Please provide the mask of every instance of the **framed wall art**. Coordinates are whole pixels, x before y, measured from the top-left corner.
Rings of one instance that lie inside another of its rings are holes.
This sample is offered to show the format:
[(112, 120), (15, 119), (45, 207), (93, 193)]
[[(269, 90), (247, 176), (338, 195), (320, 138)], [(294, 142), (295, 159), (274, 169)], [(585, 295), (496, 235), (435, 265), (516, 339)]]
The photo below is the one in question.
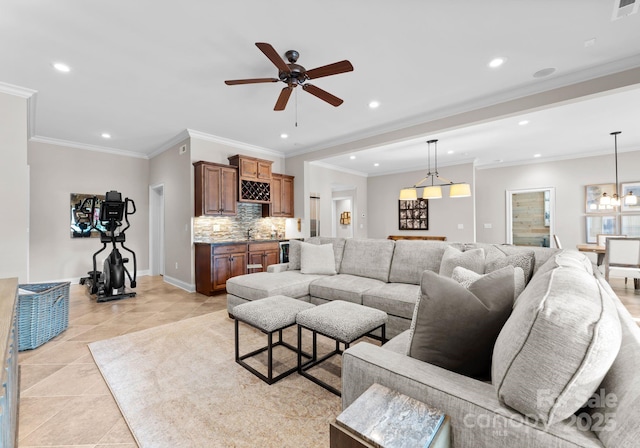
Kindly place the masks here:
[[(636, 182), (621, 183), (621, 196), (622, 202), (621, 206), (622, 212), (640, 212), (640, 181)], [(624, 197), (631, 191), (638, 199), (638, 203), (634, 205), (624, 205)]]
[(585, 204), (585, 213), (611, 213), (614, 208), (610, 206), (607, 208), (601, 208), (599, 202), (602, 195), (606, 192), (608, 196), (612, 197), (616, 188), (614, 182), (609, 184), (602, 184), (586, 185), (585, 190), (585, 195), (586, 199)]
[(414, 200), (399, 200), (399, 230), (429, 230), (428, 219), (429, 215), (428, 210), (428, 199), (421, 199)]
[(610, 235), (617, 234), (617, 217), (612, 215), (613, 216), (586, 216), (586, 242), (596, 244), (598, 234), (606, 234)]

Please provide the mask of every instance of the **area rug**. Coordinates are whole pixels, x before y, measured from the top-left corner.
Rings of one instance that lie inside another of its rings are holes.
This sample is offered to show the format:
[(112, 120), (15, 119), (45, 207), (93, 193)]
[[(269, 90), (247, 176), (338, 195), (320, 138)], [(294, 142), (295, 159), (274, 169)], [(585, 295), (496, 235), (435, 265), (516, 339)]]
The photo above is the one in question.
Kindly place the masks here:
[[(340, 398), (295, 373), (270, 386), (260, 380), (234, 361), (234, 325), (225, 310), (93, 343), (89, 347), (139, 446), (146, 448), (181, 447), (329, 447), (329, 424), (340, 412)], [(266, 339), (266, 335), (241, 326), (241, 351), (259, 347)], [(287, 363), (295, 362), (295, 356), (288, 356)], [(289, 337), (296, 336), (291, 327)], [(281, 351), (281, 358), (287, 354)]]

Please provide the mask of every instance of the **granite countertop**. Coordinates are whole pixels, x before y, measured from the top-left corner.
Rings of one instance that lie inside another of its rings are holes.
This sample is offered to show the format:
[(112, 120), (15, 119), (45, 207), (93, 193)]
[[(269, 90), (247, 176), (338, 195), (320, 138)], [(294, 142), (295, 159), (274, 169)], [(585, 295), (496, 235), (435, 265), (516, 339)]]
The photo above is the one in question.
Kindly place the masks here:
[(193, 243), (195, 244), (219, 245), (245, 244), (252, 243), (275, 242), (281, 242), (290, 241), (287, 239), (252, 239), (250, 240), (236, 240), (218, 241), (214, 240), (204, 241), (197, 241)]

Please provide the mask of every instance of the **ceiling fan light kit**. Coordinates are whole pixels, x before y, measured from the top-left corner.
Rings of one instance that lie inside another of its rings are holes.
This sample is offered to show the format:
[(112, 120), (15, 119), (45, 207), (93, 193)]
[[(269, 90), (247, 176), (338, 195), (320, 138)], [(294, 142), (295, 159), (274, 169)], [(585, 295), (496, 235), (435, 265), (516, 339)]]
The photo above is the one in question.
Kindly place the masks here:
[(299, 53), (295, 50), (290, 50), (285, 53), (288, 63), (283, 60), (272, 46), (267, 43), (259, 42), (255, 44), (275, 66), (278, 70), (278, 78), (260, 78), (233, 80), (227, 80), (224, 84), (231, 85), (250, 84), (259, 83), (284, 82), (287, 86), (283, 88), (276, 102), (274, 109), (276, 111), (281, 111), (285, 109), (291, 94), (294, 88), (301, 86), (303, 90), (336, 107), (342, 104), (343, 100), (320, 88), (306, 82), (309, 80), (338, 74), (353, 71), (353, 65), (347, 60), (345, 60), (308, 70), (296, 63), (299, 57)]
[[(460, 183), (453, 182), (440, 176), (439, 175), (437, 165), (437, 139), (428, 140), (428, 171), (425, 177), (411, 187), (406, 187), (400, 190), (399, 200), (417, 200), (417, 189), (422, 187), (422, 199), (438, 199), (442, 198), (442, 186), (449, 186), (449, 197), (454, 198), (471, 197), (471, 191), (470, 184), (464, 182)], [(434, 144), (434, 171), (431, 170), (431, 145)], [(428, 180), (431, 180), (431, 185), (421, 185)], [(436, 179), (442, 183), (436, 185)]]

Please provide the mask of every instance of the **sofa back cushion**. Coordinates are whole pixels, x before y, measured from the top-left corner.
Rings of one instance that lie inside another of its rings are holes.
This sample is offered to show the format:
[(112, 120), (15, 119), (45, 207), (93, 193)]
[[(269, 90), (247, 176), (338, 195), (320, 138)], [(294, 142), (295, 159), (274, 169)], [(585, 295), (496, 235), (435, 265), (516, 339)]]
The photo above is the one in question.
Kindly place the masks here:
[[(315, 244), (317, 245), (332, 244), (334, 253), (335, 267), (336, 272), (339, 272), (341, 262), (346, 239), (342, 238), (322, 237), (311, 237), (304, 240), (306, 243)], [(293, 240), (290, 242), (289, 270), (295, 270), (300, 269), (300, 247), (299, 243), (297, 244)], [(294, 245), (290, 246), (292, 242)]]
[(598, 387), (615, 359), (620, 346), (621, 332), (618, 316), (614, 303), (595, 277), (582, 268), (570, 267), (558, 267), (550, 271), (536, 274), (516, 302), (513, 312), (500, 333), (494, 348), (492, 370), (492, 377), (500, 402), (542, 423), (551, 424), (569, 417), (582, 407)]
[(438, 241), (399, 240), (395, 242), (395, 247), (389, 277), (389, 282), (395, 283), (420, 284), (421, 276), (423, 271), (428, 270), (438, 273), (443, 255), (447, 247), (451, 245), (461, 250), (463, 244)]
[(391, 240), (379, 239), (347, 239), (345, 245), (341, 263), (339, 273), (344, 274), (348, 274), (380, 280), (384, 282), (389, 282), (389, 273), (394, 250), (395, 242)]

